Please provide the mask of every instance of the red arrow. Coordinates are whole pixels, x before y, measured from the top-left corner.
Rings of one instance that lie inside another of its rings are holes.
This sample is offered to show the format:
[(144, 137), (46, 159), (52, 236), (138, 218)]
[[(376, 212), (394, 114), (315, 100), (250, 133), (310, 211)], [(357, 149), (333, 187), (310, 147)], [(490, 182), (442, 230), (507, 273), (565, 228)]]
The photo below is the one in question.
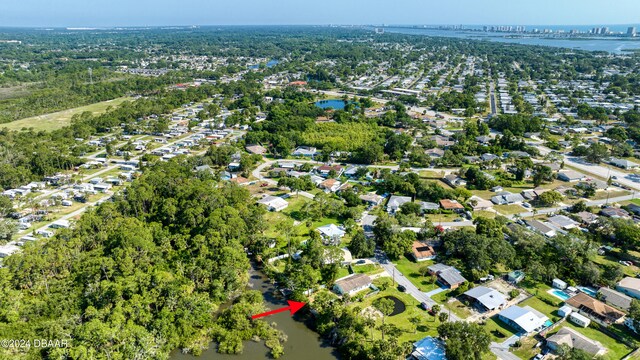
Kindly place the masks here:
[(271, 315), (288, 310), (289, 310), (291, 315), (293, 316), (295, 312), (296, 312), (306, 305), (306, 303), (287, 300), (289, 306), (273, 310), (252, 316), (252, 319), (256, 320), (255, 319)]

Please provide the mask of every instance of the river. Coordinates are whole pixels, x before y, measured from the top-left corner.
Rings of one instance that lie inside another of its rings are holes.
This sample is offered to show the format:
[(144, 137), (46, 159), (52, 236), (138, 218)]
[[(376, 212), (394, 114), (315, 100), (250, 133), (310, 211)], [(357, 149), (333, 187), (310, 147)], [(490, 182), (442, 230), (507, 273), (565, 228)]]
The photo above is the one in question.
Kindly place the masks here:
[[(279, 359), (286, 360), (302, 359), (325, 360), (334, 360), (338, 358), (335, 349), (321, 340), (317, 334), (296, 317), (292, 318), (288, 311), (270, 316), (267, 321), (276, 323), (278, 329), (282, 331), (287, 335), (288, 339), (284, 344), (284, 355)], [(246, 341), (244, 345), (243, 354), (234, 355), (218, 354), (215, 349), (215, 344), (211, 344), (210, 348), (198, 357), (176, 351), (171, 354), (170, 360), (245, 360), (270, 359), (267, 349), (262, 342)], [(274, 296), (275, 287), (269, 281), (260, 271), (253, 266), (250, 272), (249, 288), (262, 291), (267, 309), (274, 309), (288, 306), (284, 299)]]
[(543, 35), (532, 35), (509, 37), (506, 35), (519, 35), (517, 34), (503, 34), (474, 31), (456, 30), (444, 30), (424, 28), (394, 27), (384, 27), (385, 32), (440, 37), (449, 37), (463, 39), (492, 41), (497, 42), (544, 46), (585, 50), (590, 51), (604, 51), (612, 53), (621, 54), (627, 51), (640, 50), (640, 39), (634, 39), (616, 38), (600, 39), (593, 39), (575, 38), (577, 39), (544, 37)]

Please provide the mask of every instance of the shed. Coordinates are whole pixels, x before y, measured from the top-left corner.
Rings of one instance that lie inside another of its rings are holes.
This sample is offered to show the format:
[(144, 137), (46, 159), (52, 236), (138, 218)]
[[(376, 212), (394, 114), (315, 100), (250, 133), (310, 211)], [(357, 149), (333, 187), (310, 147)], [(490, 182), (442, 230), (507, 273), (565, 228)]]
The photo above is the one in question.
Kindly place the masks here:
[(574, 310), (570, 307), (566, 305), (565, 305), (558, 309), (558, 315), (562, 317), (566, 317), (572, 313), (573, 311)]
[(567, 288), (567, 283), (562, 280), (555, 278), (557, 279), (553, 279), (552, 284), (553, 287), (558, 289), (563, 290)]

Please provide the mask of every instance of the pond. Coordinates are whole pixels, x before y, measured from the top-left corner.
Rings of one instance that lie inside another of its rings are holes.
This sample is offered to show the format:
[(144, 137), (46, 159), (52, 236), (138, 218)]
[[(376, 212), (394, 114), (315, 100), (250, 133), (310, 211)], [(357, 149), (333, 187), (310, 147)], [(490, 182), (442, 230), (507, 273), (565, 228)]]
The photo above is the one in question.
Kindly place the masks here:
[(323, 109), (327, 109), (331, 108), (335, 110), (342, 110), (344, 109), (346, 104), (345, 101), (338, 99), (331, 99), (327, 100), (321, 100), (316, 102), (315, 105), (316, 106)]
[[(333, 360), (338, 358), (336, 350), (325, 342), (300, 319), (298, 313), (294, 318), (287, 312), (282, 312), (269, 317), (267, 321), (276, 323), (278, 328), (286, 334), (288, 339), (284, 344), (284, 355), (278, 359), (285, 360), (303, 359), (324, 360)], [(232, 355), (219, 354), (216, 350), (216, 345), (212, 343), (209, 348), (197, 357), (187, 354), (183, 354), (177, 350), (171, 354), (170, 360), (247, 360), (270, 359), (269, 350), (262, 342), (246, 341), (242, 354)], [(262, 291), (267, 309), (280, 308), (287, 305), (286, 301), (278, 295), (277, 290), (261, 272), (253, 266), (250, 272), (249, 288)]]
[(394, 316), (402, 313), (406, 310), (406, 306), (403, 301), (393, 296), (387, 296), (383, 298), (386, 299), (393, 301), (394, 305), (394, 309), (392, 313), (388, 316)]

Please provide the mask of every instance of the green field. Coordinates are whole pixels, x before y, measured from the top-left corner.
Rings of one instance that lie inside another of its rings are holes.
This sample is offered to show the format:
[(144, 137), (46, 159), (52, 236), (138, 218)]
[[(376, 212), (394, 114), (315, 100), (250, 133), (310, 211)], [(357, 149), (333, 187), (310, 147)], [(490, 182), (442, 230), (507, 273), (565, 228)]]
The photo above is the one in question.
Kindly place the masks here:
[(108, 107), (115, 107), (127, 100), (131, 100), (130, 98), (124, 97), (80, 107), (28, 118), (18, 120), (4, 124), (0, 124), (0, 128), (7, 128), (10, 130), (17, 130), (33, 128), (35, 130), (52, 131), (63, 127), (69, 125), (73, 115), (80, 114), (84, 112), (92, 112), (94, 115), (102, 113), (106, 111)]
[[(418, 302), (411, 295), (400, 292), (395, 288), (390, 286), (373, 296), (366, 298), (360, 302), (354, 301), (351, 306), (357, 306), (363, 309), (371, 305), (376, 299), (387, 296), (393, 296), (399, 299), (405, 304), (406, 308), (405, 312), (394, 316), (389, 316), (384, 322), (395, 325), (403, 331), (398, 340), (401, 342), (409, 341), (414, 342), (428, 336), (437, 336), (437, 326), (440, 324), (438, 320), (420, 308)], [(412, 317), (418, 317), (420, 321), (415, 332), (412, 330), (409, 319)], [(379, 339), (381, 335), (380, 330), (376, 329), (373, 332), (373, 339)], [(382, 324), (382, 319), (376, 321), (377, 327)], [(376, 279), (373, 284), (380, 285), (380, 280)]]
[[(397, 270), (408, 279), (417, 287), (421, 290), (419, 291), (427, 292), (438, 288), (438, 285), (434, 282), (433, 282), (429, 276), (423, 277), (420, 273), (420, 268), (427, 266), (433, 265), (435, 263), (432, 261), (425, 261), (417, 263), (410, 260), (405, 257), (403, 257), (395, 262)], [(400, 274), (396, 274), (397, 277)]]

